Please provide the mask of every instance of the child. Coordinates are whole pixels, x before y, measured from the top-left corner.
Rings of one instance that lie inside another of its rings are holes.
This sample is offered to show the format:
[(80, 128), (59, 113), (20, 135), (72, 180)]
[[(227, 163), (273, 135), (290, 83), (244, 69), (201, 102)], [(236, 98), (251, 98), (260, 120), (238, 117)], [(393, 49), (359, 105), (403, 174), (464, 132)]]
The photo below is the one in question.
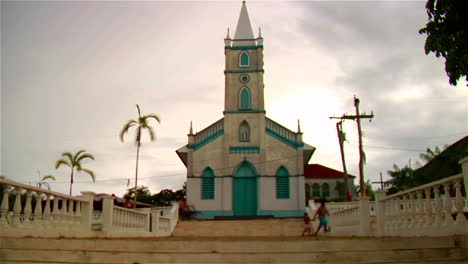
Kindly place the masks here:
[(316, 213), (312, 221), (315, 221), (315, 219), (318, 215), (320, 222), (320, 223), (316, 231), (313, 235), (316, 236), (322, 226), (324, 226), (324, 230), (325, 232), (329, 232), (328, 225), (328, 220), (326, 216), (328, 215), (328, 216), (330, 215), (325, 205), (325, 201), (322, 200), (321, 203), (320, 207), (318, 208)]
[(307, 231), (310, 237), (311, 233), (311, 229), (310, 218), (307, 213), (304, 213), (304, 227), (305, 225), (304, 230), (302, 236), (304, 236), (306, 232)]

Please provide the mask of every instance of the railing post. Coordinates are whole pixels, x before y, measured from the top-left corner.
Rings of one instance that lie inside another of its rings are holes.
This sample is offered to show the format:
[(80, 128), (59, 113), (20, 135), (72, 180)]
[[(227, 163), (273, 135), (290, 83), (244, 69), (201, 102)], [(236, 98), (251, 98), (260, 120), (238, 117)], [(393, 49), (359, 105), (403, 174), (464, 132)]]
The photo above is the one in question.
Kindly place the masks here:
[(13, 214), (12, 223), (14, 226), (18, 226), (21, 224), (21, 220), (20, 220), (22, 208), (21, 201), (21, 196), (22, 188), (17, 187), (16, 190), (16, 196), (13, 210)]
[(81, 210), (81, 223), (82, 227), (86, 230), (91, 230), (92, 228), (92, 218), (93, 208), (94, 198), (96, 194), (93, 192), (81, 192), (81, 193), (83, 197), (86, 201), (82, 203)]
[(7, 217), (9, 209), (9, 194), (11, 190), (10, 186), (6, 185), (4, 186), (2, 202), (0, 208), (0, 224), (8, 224), (8, 219)]
[(27, 198), (25, 203), (24, 212), (24, 218), (23, 223), (26, 225), (31, 224), (32, 204), (32, 199), (33, 191), (31, 190), (27, 190)]
[(43, 215), (42, 208), (42, 197), (43, 193), (39, 192), (37, 192), (36, 195), (36, 203), (33, 215), (33, 223), (37, 225), (37, 224), (41, 224), (43, 223), (42, 220)]
[(102, 197), (102, 231), (108, 232), (112, 230), (113, 217), (114, 197), (112, 196), (107, 195)]
[(375, 193), (375, 206), (377, 222), (377, 234), (378, 236), (382, 236), (386, 233), (384, 231), (385, 223), (385, 201), (382, 200), (385, 199), (386, 195), (386, 190), (377, 190)]
[(370, 235), (370, 198), (368, 197), (361, 197), (360, 202), (360, 207), (359, 212), (360, 216), (360, 232), (359, 232), (361, 236), (366, 236)]
[(467, 192), (465, 199), (468, 199), (468, 157), (466, 157), (458, 162), (461, 164), (463, 177), (464, 184), (465, 188), (465, 192)]

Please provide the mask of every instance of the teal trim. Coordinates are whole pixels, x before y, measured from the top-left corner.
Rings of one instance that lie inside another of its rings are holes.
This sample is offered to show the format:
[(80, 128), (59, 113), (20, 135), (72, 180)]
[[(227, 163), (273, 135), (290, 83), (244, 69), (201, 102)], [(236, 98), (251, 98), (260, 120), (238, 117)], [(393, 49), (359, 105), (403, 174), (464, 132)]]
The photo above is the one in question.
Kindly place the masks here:
[(304, 147), (304, 143), (299, 143), (286, 138), (272, 130), (273, 129), (266, 128), (266, 133), (270, 135), (289, 145), (294, 148)]
[(208, 167), (204, 171), (202, 177), (202, 192), (201, 199), (204, 200), (214, 200), (215, 198), (215, 175), (212, 169)]
[(251, 106), (250, 97), (251, 99), (250, 91), (247, 87), (243, 87), (240, 92), (240, 109), (244, 110), (249, 110)]
[(240, 70), (225, 70), (224, 73), (247, 73), (260, 72), (264, 73), (264, 70), (262, 69), (244, 69)]
[(232, 146), (229, 148), (230, 154), (245, 154), (260, 153), (260, 146)]
[(250, 66), (250, 56), (247, 51), (242, 51), (240, 55), (239, 56), (239, 66), (242, 67), (246, 67)]
[(262, 45), (258, 45), (256, 46), (225, 46), (225, 49), (236, 50), (255, 50), (260, 48), (262, 49), (265, 47)]
[(234, 174), (233, 181), (233, 207), (234, 215), (239, 216), (250, 216), (257, 215), (258, 207), (258, 182), (256, 170), (254, 166), (248, 161), (244, 160), (236, 169)]
[(191, 145), (187, 145), (187, 148), (195, 150), (197, 150), (211, 142), (217, 138), (223, 135), (224, 133), (224, 129), (222, 129), (212, 135), (208, 137), (202, 141), (196, 144)]
[(305, 212), (305, 208), (304, 210), (261, 210), (259, 211), (259, 215), (272, 215), (275, 217), (303, 217)]
[(214, 219), (215, 216), (233, 216), (234, 214), (235, 213), (231, 210), (208, 210), (206, 211), (196, 211), (198, 212), (191, 217), (194, 219)]
[(279, 199), (289, 199), (290, 197), (290, 188), (289, 173), (287, 169), (283, 166), (282, 166), (278, 169), (276, 177), (276, 198)]
[(235, 114), (240, 113), (266, 113), (266, 111), (265, 110), (255, 109), (242, 109), (238, 110), (227, 110), (223, 111), (223, 114), (230, 113), (237, 113)]

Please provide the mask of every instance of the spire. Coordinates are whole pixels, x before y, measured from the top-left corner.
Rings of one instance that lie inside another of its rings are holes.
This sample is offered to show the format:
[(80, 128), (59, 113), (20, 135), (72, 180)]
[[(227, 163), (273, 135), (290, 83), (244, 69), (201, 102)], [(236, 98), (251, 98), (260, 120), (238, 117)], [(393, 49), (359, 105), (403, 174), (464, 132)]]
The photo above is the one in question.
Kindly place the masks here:
[(301, 130), (300, 121), (298, 118), (298, 124), (297, 133), (302, 133)]
[(254, 35), (252, 29), (245, 1), (243, 1), (241, 10), (235, 34), (234, 39), (254, 39)]
[(190, 126), (189, 135), (193, 135), (193, 131), (192, 122), (191, 120)]

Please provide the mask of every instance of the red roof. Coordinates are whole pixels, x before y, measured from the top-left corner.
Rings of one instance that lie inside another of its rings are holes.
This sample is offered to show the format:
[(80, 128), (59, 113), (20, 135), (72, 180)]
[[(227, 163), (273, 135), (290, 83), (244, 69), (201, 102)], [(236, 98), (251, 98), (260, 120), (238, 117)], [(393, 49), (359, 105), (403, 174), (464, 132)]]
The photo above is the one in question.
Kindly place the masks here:
[[(317, 178), (344, 178), (344, 173), (340, 171), (335, 170), (319, 164), (307, 164), (304, 168), (304, 175), (306, 179)], [(348, 176), (355, 179), (355, 176), (351, 175)]]

